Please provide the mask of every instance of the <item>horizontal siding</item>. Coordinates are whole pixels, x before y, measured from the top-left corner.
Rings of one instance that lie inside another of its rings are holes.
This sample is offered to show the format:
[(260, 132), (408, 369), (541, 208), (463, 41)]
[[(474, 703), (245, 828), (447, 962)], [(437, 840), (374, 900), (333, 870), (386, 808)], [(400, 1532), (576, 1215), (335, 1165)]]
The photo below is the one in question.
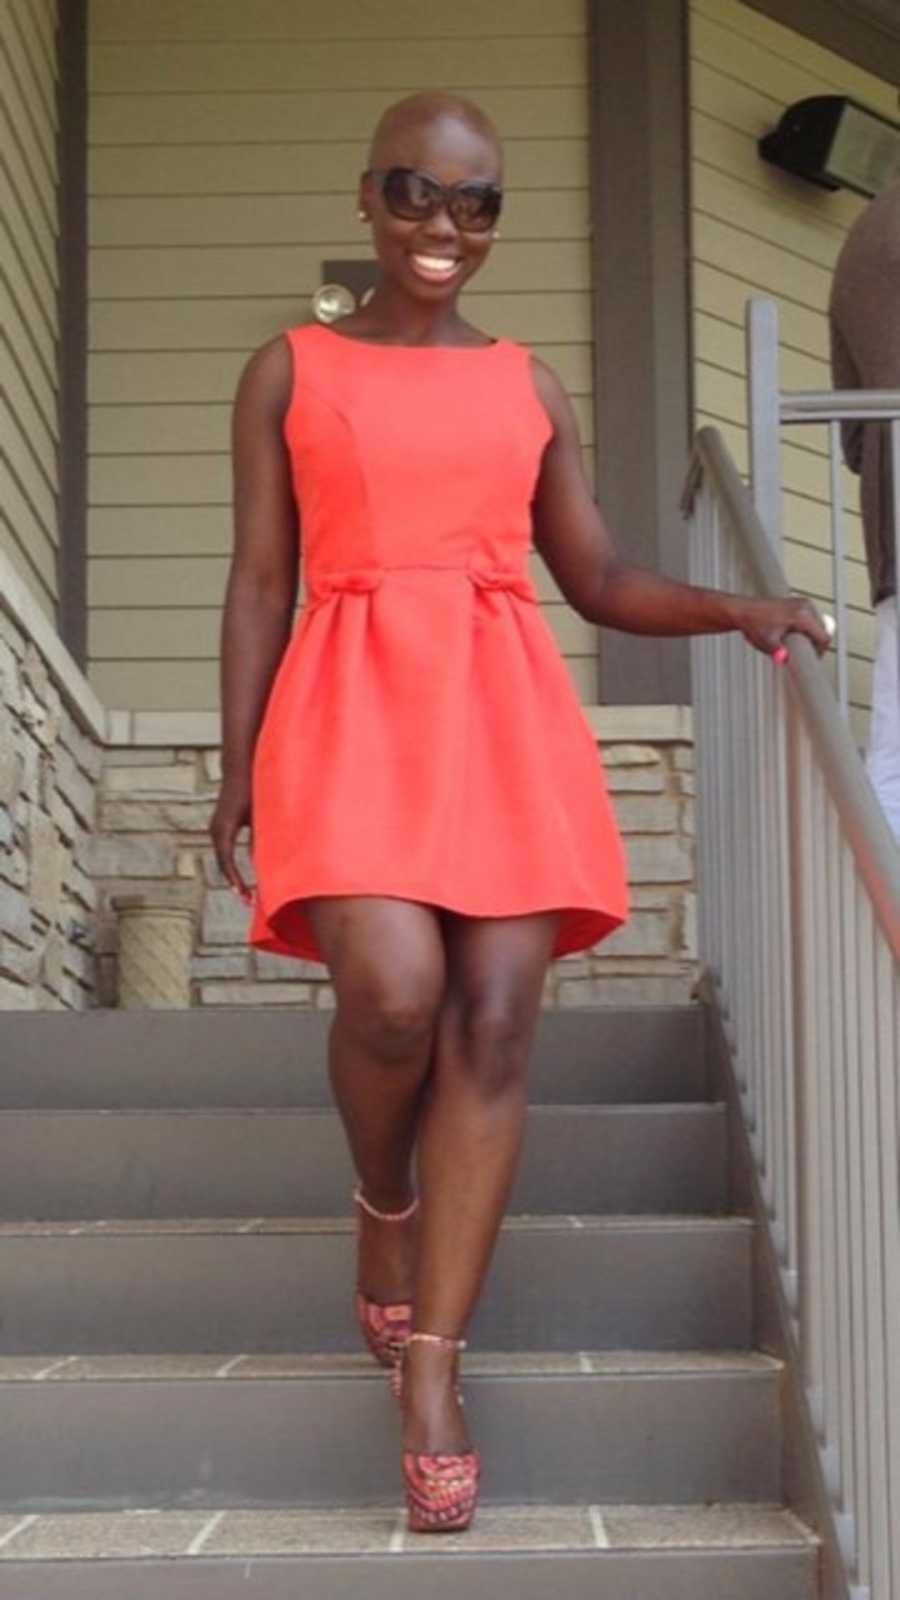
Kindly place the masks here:
[(91, 87), (104, 95), (240, 94), (321, 93), (323, 84), (332, 84), (342, 92), (355, 89), (393, 94), (399, 85), (424, 82), (466, 83), (472, 88), (491, 88), (505, 81), (545, 87), (585, 82), (587, 61), (580, 35), (485, 37), (474, 51), (469, 38), (406, 38), (394, 41), (389, 50), (373, 50), (369, 42), (355, 38), (305, 42), (302, 50), (274, 51), (270, 42), (255, 40), (240, 42), (144, 42), (139, 52), (129, 43), (94, 43), (91, 65)]
[[(92, 242), (96, 250), (136, 247), (166, 248), (251, 246), (255, 251), (273, 245), (358, 245), (361, 228), (354, 210), (348, 214), (347, 195), (294, 195), (288, 207), (280, 196), (254, 194), (249, 196), (100, 198), (92, 199)], [(503, 221), (503, 236), (512, 240), (544, 240), (549, 232), (555, 240), (584, 240), (589, 232), (587, 191), (573, 190), (511, 192)]]
[[(218, 656), (222, 605), (231, 549), (230, 415), (237, 378), (250, 353), (280, 329), (307, 320), (324, 258), (370, 259), (369, 234), (356, 217), (356, 186), (373, 126), (388, 103), (420, 87), (458, 88), (496, 119), (506, 146), (506, 195), (501, 238), (465, 299), (466, 316), (491, 333), (527, 342), (558, 371), (571, 394), (582, 432), (586, 473), (593, 484), (593, 430), (586, 10), (581, 0), (546, 8), (535, 0), (383, 7), (376, 0), (240, 3), (173, 5), (91, 0), (89, 57), (89, 670), (98, 693), (114, 707), (205, 710), (219, 705)], [(567, 606), (540, 557), (528, 558), (548, 618), (581, 695), (596, 700), (596, 631)]]
[[(227, 163), (223, 161), (216, 145), (181, 145), (175, 162), (168, 147), (93, 146), (88, 154), (88, 185), (91, 196), (137, 196), (290, 195), (325, 194), (352, 190), (359, 164), (360, 142), (339, 139), (326, 143), (280, 140), (267, 142), (264, 162), (255, 143), (229, 144)], [(542, 139), (522, 137), (508, 143), (505, 150), (505, 181), (510, 190), (586, 188), (589, 180), (587, 143), (580, 138), (550, 137)]]
[(558, 0), (549, 8), (544, 0), (492, 0), (488, 7), (480, 0), (454, 0), (453, 6), (424, 7), (419, 0), (392, 0), (389, 5), (373, 4), (371, 0), (341, 0), (339, 5), (279, 0), (254, 0), (252, 10), (241, 0), (155, 0), (151, 8), (144, 0), (91, 0), (92, 36), (98, 44), (128, 41), (207, 41), (216, 46), (222, 41), (306, 41), (338, 38), (375, 41), (463, 37), (479, 41), (496, 35), (505, 39), (534, 34), (549, 37), (584, 33), (582, 0)]
[[(187, 399), (230, 398), (241, 362), (234, 363), (227, 396), (216, 387), (197, 395), (195, 386), (221, 382), (223, 368), (208, 361), (205, 352), (217, 357), (230, 352), (247, 355), (275, 330), (289, 325), (298, 313), (297, 297), (257, 295), (239, 298), (95, 300), (90, 307), (91, 380), (94, 392), (106, 393), (110, 375), (116, 382), (116, 368), (105, 365), (106, 358), (122, 355), (136, 362), (151, 352), (177, 353), (179, 380), (188, 382)], [(590, 296), (587, 291), (565, 294), (542, 292), (490, 293), (468, 290), (467, 303), (478, 310), (479, 320), (496, 332), (544, 346), (547, 359), (564, 363), (568, 372), (590, 373), (590, 347), (583, 336), (590, 317)], [(169, 372), (166, 398), (174, 398), (170, 363), (156, 363), (161, 370)], [(118, 385), (110, 398), (121, 392)]]
[[(831, 387), (826, 306), (835, 262), (847, 230), (866, 202), (844, 190), (831, 194), (779, 171), (758, 157), (757, 142), (791, 102), (817, 93), (849, 93), (890, 116), (896, 116), (896, 92), (891, 86), (735, 0), (691, 0), (690, 53), (693, 332), (695, 357), (695, 423), (719, 426), (743, 474), (748, 472), (745, 363), (743, 322), (746, 300), (755, 293), (776, 298), (781, 316), (781, 386), (798, 389)], [(806, 426), (785, 429), (782, 457), (786, 569), (791, 586), (827, 608), (833, 604), (827, 429)], [(861, 745), (867, 738), (874, 633), (858, 508), (859, 480), (842, 468), (842, 493), (848, 510), (850, 616), (848, 630), (853, 731)]]
[[(424, 74), (396, 84), (392, 91), (345, 90), (336, 85), (322, 92), (231, 95), (202, 93), (186, 94), (94, 94), (92, 98), (92, 142), (101, 145), (177, 145), (202, 141), (223, 145), (282, 141), (288, 128), (297, 139), (316, 141), (355, 138), (365, 145), (382, 110), (394, 98), (429, 84)], [(465, 93), (476, 99), (509, 137), (579, 137), (587, 134), (587, 96), (559, 86), (485, 90), (468, 82), (447, 83), (442, 74), (432, 84)]]
[[(139, 298), (206, 299), (219, 293), (228, 296), (289, 296), (299, 283), (309, 286), (297, 309), (305, 309), (309, 295), (318, 284), (320, 263), (338, 249), (342, 260), (369, 259), (370, 253), (364, 241), (340, 239), (311, 245), (280, 246), (263, 244), (225, 249), (194, 247), (95, 248), (91, 250), (91, 293), (100, 298)], [(536, 292), (551, 282), (556, 293), (590, 289), (590, 255), (588, 241), (536, 242), (507, 242), (505, 238), (479, 273), (479, 290), (469, 292), (474, 304), (483, 292)]]
[(55, 11), (45, 0), (8, 0), (0, 12), (0, 547), (55, 626), (58, 594), (56, 554), (58, 539), (57, 303), (56, 106)]

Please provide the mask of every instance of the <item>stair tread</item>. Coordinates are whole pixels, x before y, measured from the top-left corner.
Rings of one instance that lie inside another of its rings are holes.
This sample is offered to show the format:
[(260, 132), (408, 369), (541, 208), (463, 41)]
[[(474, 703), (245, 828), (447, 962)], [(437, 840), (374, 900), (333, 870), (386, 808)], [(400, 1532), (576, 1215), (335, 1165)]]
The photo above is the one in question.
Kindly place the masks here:
[[(114, 1234), (305, 1233), (346, 1233), (355, 1230), (356, 1218), (349, 1216), (219, 1216), (211, 1217), (71, 1219), (0, 1219), (0, 1237), (24, 1235), (41, 1236), (83, 1234), (106, 1235)], [(543, 1229), (568, 1231), (585, 1229), (657, 1231), (661, 1229), (751, 1229), (755, 1224), (751, 1217), (732, 1213), (668, 1212), (654, 1213), (518, 1213), (505, 1216), (500, 1230)]]
[[(325, 1119), (333, 1122), (339, 1115), (334, 1105), (260, 1104), (247, 1103), (238, 1105), (91, 1106), (87, 1107), (0, 1107), (0, 1121), (26, 1117), (36, 1119), (113, 1117), (117, 1118), (172, 1117), (203, 1117), (224, 1119), (250, 1115), (270, 1118)], [(665, 1116), (725, 1114), (725, 1101), (708, 1099), (676, 1101), (615, 1101), (530, 1102), (528, 1108), (529, 1117), (578, 1116), (588, 1115), (611, 1117), (636, 1114)]]
[(480, 1507), (472, 1527), (463, 1534), (444, 1534), (438, 1542), (407, 1533), (404, 1513), (395, 1502), (365, 1508), (333, 1509), (290, 1507), (274, 1509), (174, 1510), (135, 1507), (119, 1511), (0, 1515), (0, 1561), (181, 1557), (278, 1556), (333, 1554), (439, 1554), (447, 1551), (594, 1550), (600, 1558), (605, 1551), (694, 1549), (815, 1550), (821, 1541), (788, 1507), (759, 1503), (713, 1503), (703, 1506), (582, 1505), (517, 1505)]
[[(365, 1351), (346, 1353), (240, 1353), (206, 1352), (73, 1355), (0, 1355), (0, 1382), (55, 1382), (137, 1380), (179, 1381), (223, 1379), (229, 1382), (258, 1379), (351, 1378), (383, 1383), (386, 1378)], [(543, 1351), (509, 1352), (471, 1349), (464, 1354), (462, 1369), (465, 1377), (579, 1377), (707, 1375), (769, 1375), (782, 1369), (783, 1361), (759, 1350), (653, 1350)]]

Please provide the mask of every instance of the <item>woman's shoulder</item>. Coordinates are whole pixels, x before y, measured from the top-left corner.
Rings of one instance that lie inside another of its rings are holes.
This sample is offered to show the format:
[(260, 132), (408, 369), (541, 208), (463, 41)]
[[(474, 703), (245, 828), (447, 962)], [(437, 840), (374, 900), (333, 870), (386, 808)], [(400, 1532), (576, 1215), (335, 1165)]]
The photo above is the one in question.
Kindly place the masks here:
[(552, 424), (556, 426), (562, 409), (569, 403), (567, 392), (555, 369), (541, 358), (535, 355), (531, 347), (523, 346), (526, 351), (534, 386)]
[(285, 330), (269, 338), (252, 353), (245, 363), (238, 380), (236, 396), (266, 411), (282, 415), (289, 401), (293, 377), (293, 359), (289, 340), (285, 336)]

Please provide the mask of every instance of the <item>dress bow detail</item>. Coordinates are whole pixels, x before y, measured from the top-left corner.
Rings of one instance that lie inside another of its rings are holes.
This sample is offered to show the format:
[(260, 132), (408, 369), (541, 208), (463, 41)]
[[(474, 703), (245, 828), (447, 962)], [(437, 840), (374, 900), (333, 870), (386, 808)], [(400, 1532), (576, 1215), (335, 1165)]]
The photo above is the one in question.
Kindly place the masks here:
[(537, 603), (538, 597), (530, 576), (519, 569), (488, 566), (474, 567), (467, 568), (469, 576), (478, 587), (495, 590), (502, 589), (516, 594), (518, 598)]
[[(316, 606), (338, 593), (366, 593), (378, 588), (384, 579), (386, 570), (402, 570), (402, 568), (390, 569), (377, 565), (369, 565), (314, 573), (308, 580), (307, 606)], [(530, 576), (520, 569), (488, 565), (466, 567), (467, 575), (477, 587), (494, 590), (506, 590), (527, 601), (537, 603), (538, 597)], [(454, 572), (452, 567), (440, 568), (436, 571)]]
[(316, 604), (329, 598), (334, 594), (342, 592), (363, 593), (376, 589), (382, 581), (385, 570), (379, 566), (369, 566), (334, 570), (318, 573), (310, 580), (308, 604)]

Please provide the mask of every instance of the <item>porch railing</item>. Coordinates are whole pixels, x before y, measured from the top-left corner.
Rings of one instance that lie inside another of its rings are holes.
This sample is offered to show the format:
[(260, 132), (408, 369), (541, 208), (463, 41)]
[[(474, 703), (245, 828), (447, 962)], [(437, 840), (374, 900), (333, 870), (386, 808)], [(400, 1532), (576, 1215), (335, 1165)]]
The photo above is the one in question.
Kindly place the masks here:
[[(798, 1361), (817, 1434), (822, 1467), (853, 1600), (900, 1600), (900, 1046), (900, 856), (817, 654), (805, 636), (789, 635), (789, 662), (779, 667), (735, 632), (691, 639), (697, 767), (699, 952), (717, 990), (779, 1263)], [(716, 429), (705, 428), (698, 435), (683, 505), (690, 520), (690, 580), (704, 586), (778, 597), (791, 592), (752, 500)]]
[[(849, 632), (848, 628), (846, 511), (842, 490), (841, 422), (855, 421), (882, 422), (887, 426), (894, 529), (900, 528), (900, 390), (784, 391), (780, 387), (778, 306), (772, 298), (759, 296), (748, 299), (745, 314), (745, 329), (750, 437), (750, 481), (754, 503), (780, 559), (783, 547), (783, 526), (781, 464), (782, 429), (789, 424), (826, 424), (828, 431), (828, 464), (833, 598), (835, 610), (838, 701), (844, 718), (849, 718)], [(896, 593), (900, 652), (900, 584)]]

